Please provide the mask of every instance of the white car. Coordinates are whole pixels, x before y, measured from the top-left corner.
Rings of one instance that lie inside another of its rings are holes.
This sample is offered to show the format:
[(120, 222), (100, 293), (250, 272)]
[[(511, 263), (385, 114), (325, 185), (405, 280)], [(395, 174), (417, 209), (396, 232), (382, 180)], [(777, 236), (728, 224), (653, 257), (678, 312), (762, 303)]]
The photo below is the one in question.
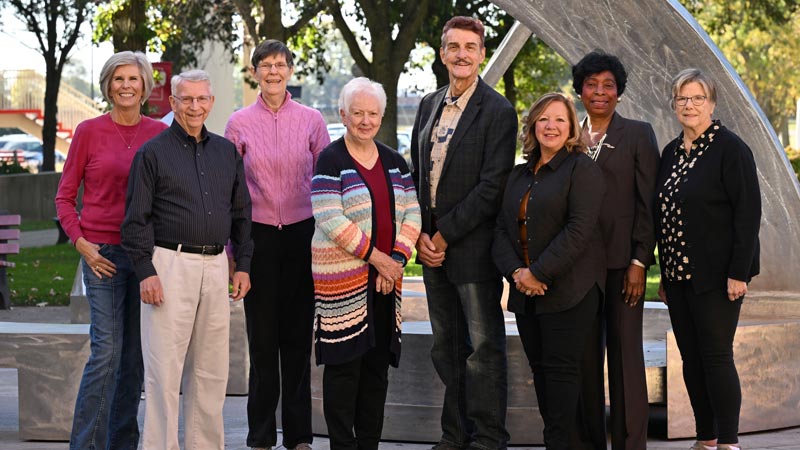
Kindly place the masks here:
[[(29, 134), (12, 134), (8, 135), (0, 136), (0, 158), (7, 159), (12, 158), (15, 153), (23, 157), (20, 163), (23, 167), (27, 167), (32, 173), (37, 173), (43, 160), (43, 146), (41, 140)], [(55, 161), (56, 171), (61, 171), (67, 157), (57, 150), (55, 153)]]

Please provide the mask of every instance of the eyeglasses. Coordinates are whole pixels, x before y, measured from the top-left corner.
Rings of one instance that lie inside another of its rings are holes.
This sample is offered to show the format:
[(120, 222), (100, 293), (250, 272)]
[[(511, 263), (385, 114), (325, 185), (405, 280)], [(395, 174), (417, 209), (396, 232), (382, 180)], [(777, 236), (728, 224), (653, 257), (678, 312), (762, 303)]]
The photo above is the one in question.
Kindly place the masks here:
[(207, 105), (211, 100), (211, 96), (204, 95), (202, 96), (193, 97), (191, 96), (172, 96), (182, 104), (187, 106), (192, 105), (196, 100), (199, 105)]
[(704, 104), (708, 96), (702, 95), (696, 95), (689, 97), (682, 96), (678, 96), (674, 97), (674, 101), (676, 105), (681, 106), (686, 106), (689, 99), (691, 99), (693, 106), (700, 106)]
[(270, 71), (274, 68), (278, 70), (278, 71), (282, 71), (286, 70), (289, 66), (285, 63), (284, 62), (281, 62), (272, 64), (268, 63), (263, 63), (258, 65), (257, 68), (260, 69), (264, 70), (269, 72)]

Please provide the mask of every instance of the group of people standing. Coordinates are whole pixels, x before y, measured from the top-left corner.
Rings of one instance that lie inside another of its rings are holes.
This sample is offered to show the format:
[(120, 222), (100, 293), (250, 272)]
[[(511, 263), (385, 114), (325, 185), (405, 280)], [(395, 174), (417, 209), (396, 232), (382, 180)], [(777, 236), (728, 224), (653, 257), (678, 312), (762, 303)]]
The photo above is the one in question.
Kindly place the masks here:
[[(508, 387), (502, 277), (509, 282), (508, 310), (515, 313), (520, 337), (531, 368), (547, 449), (606, 449), (603, 361), (607, 350), (613, 449), (633, 450), (646, 448), (648, 406), (642, 346), (643, 298), (646, 272), (658, 243), (662, 275), (661, 297), (668, 304), (697, 426), (695, 450), (736, 449), (741, 392), (731, 350), (739, 312), (750, 278), (758, 273), (759, 188), (752, 154), (745, 143), (711, 116), (717, 101), (714, 81), (696, 69), (683, 70), (674, 80), (669, 103), (684, 131), (659, 154), (652, 126), (616, 113), (628, 77), (619, 58), (596, 50), (573, 67), (573, 86), (588, 114), (579, 122), (573, 101), (558, 92), (544, 95), (530, 107), (522, 128), (523, 164), (515, 166), (518, 120), (514, 107), (477, 75), (485, 56), (483, 24), (475, 18), (453, 17), (443, 28), (440, 56), (450, 75), (448, 85), (422, 98), (412, 131), (412, 169), (399, 154), (375, 139), (387, 104), (382, 86), (361, 76), (343, 86), (338, 105), (346, 135), (331, 143), (321, 113), (294, 101), (286, 88), (295, 68), (292, 53), (281, 41), (267, 40), (253, 50), (251, 73), (261, 90), (255, 103), (232, 114), (222, 137), (206, 131), (204, 122), (215, 102), (208, 74), (194, 69), (173, 77), (170, 102), (176, 117), (170, 126), (141, 116), (140, 109), (153, 87), (152, 69), (142, 53), (120, 52), (106, 62), (99, 82), (112, 111), (77, 127), (56, 199), (59, 218), (81, 256), (91, 315), (91, 350), (77, 398), (70, 449), (136, 448), (140, 436), (136, 418), (142, 385), (146, 395), (143, 449), (178, 449), (179, 396), (182, 391), (186, 448), (224, 449), (222, 414), (228, 370), (229, 299), (244, 299), (251, 366), (247, 411), (249, 448), (266, 449), (277, 445), (276, 410), (280, 401), (284, 448), (312, 448), (310, 366), (312, 346), (318, 364), (324, 364), (323, 407), (332, 449), (378, 449), (390, 368), (400, 360), (402, 275), (414, 249), (423, 271), (433, 337), (432, 362), (445, 387), (438, 450), (505, 449), (510, 437), (505, 424)], [(76, 213), (76, 198), (83, 183), (83, 209)]]

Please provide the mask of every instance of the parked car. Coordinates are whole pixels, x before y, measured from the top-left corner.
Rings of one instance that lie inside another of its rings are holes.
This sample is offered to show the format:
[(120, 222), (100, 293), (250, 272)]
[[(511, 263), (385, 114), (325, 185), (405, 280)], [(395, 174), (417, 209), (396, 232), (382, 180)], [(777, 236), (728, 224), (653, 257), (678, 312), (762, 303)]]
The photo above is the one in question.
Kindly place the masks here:
[[(38, 172), (43, 160), (43, 146), (41, 140), (29, 134), (9, 134), (11, 135), (0, 136), (0, 160), (11, 160), (15, 154), (22, 167), (27, 167), (33, 174)], [(57, 172), (61, 171), (67, 157), (62, 153), (56, 150), (55, 155), (55, 167)]]
[[(397, 152), (403, 156), (410, 168), (412, 168), (410, 151), (411, 137), (411, 131), (397, 131)], [(346, 131), (346, 127), (341, 123), (334, 123), (326, 125), (331, 141), (333, 141), (344, 135)]]

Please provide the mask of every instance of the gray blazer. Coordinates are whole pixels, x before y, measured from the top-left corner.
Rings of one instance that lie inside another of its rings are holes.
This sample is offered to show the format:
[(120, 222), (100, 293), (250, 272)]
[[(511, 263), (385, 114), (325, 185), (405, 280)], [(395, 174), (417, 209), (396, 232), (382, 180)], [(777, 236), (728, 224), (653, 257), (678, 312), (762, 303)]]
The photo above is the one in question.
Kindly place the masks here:
[(430, 172), (431, 134), (441, 112), (448, 85), (423, 98), (418, 109), (412, 134), (411, 153), (414, 168), (412, 174), (418, 193), (422, 216), (422, 232), (432, 234), (434, 216), (437, 220), (435, 226), (448, 243), (444, 267), (449, 278), (455, 283), (481, 282), (496, 279), (499, 275), (492, 261), (491, 248), (494, 227), (507, 177), (514, 163), (518, 124), (517, 113), (507, 100), (479, 78), (477, 87), (460, 119), (449, 144), (437, 190), (436, 211), (430, 206)]

